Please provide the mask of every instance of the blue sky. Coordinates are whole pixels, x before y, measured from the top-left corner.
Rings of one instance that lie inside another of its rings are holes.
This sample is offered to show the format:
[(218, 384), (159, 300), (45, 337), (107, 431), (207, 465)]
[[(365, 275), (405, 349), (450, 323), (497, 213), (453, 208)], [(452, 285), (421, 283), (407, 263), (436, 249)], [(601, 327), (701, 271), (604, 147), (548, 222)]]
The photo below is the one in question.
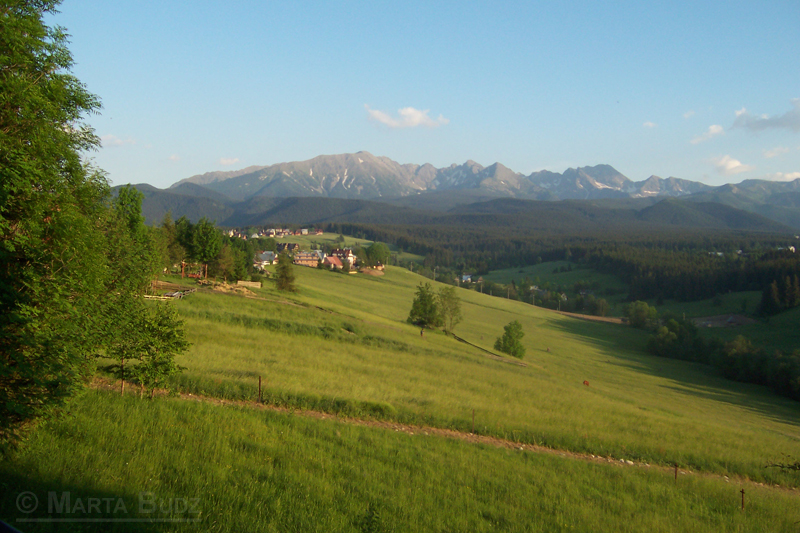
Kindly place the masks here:
[(800, 1), (751, 2), (593, 2), (279, 2), (263, 1), (121, 2), (65, 0), (48, 23), (64, 26), (70, 35), (76, 75), (104, 102), (101, 114), (89, 118), (104, 146), (91, 156), (113, 183), (148, 183), (162, 188), (191, 175), (363, 150), (404, 163), (430, 163), (439, 167), (472, 159), (486, 166), (498, 161), (521, 173), (607, 163), (634, 180), (672, 176), (715, 184), (754, 179), (800, 179)]

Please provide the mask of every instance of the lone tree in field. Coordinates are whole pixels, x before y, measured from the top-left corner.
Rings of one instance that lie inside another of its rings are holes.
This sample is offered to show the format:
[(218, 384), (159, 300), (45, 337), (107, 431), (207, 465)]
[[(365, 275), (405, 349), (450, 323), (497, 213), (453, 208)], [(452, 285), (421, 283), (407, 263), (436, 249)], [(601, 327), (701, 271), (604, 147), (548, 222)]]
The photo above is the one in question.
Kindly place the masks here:
[(438, 301), (439, 313), (446, 333), (452, 333), (456, 325), (462, 320), (461, 303), (460, 298), (457, 296), (455, 287), (450, 286), (441, 288), (438, 294)]
[(297, 290), (295, 283), (295, 275), (293, 269), (293, 263), (292, 259), (286, 252), (279, 254), (276, 272), (276, 285), (279, 290), (289, 292), (296, 292)]
[(152, 399), (156, 388), (165, 386), (168, 378), (184, 370), (175, 361), (175, 357), (188, 350), (189, 344), (186, 339), (182, 321), (170, 303), (160, 303), (142, 316), (140, 330), (145, 341), (140, 344), (141, 351), (138, 355), (139, 362), (133, 369), (133, 374), (139, 383), (143, 392), (146, 387)]
[(421, 327), (436, 327), (442, 324), (440, 310), (437, 301), (437, 297), (429, 283), (425, 283), (424, 285), (420, 284), (417, 288), (415, 297), (412, 303), (412, 307), (407, 322), (414, 324)]
[(508, 324), (504, 328), (504, 334), (496, 339), (494, 346), (495, 349), (507, 354), (522, 359), (525, 354), (525, 349), (521, 342), (524, 335), (521, 324), (515, 320)]

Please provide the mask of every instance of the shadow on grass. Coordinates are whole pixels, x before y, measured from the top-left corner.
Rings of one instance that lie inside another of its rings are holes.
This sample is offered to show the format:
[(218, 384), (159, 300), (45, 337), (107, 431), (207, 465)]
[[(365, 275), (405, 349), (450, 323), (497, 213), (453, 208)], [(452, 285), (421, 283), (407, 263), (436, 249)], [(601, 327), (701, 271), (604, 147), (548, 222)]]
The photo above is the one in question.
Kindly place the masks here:
[(644, 352), (649, 333), (626, 326), (608, 325), (578, 320), (561, 320), (552, 322), (553, 327), (573, 337), (586, 339), (593, 344), (605, 348), (611, 359), (606, 363), (670, 380), (675, 384), (662, 387), (681, 393), (712, 401), (728, 403), (757, 413), (771, 420), (796, 426), (800, 420), (800, 403), (779, 396), (766, 387), (727, 380), (719, 375), (712, 367), (696, 363), (658, 357)]
[(201, 508), (201, 502), (188, 502), (189, 498), (182, 498), (145, 492), (135, 493), (128, 491), (113, 493), (101, 489), (40, 478), (33, 474), (25, 476), (12, 472), (0, 465), (0, 519), (18, 530), (27, 532), (86, 531), (109, 532), (150, 532), (173, 531), (182, 527), (193, 530), (203, 515), (189, 512), (189, 505)]

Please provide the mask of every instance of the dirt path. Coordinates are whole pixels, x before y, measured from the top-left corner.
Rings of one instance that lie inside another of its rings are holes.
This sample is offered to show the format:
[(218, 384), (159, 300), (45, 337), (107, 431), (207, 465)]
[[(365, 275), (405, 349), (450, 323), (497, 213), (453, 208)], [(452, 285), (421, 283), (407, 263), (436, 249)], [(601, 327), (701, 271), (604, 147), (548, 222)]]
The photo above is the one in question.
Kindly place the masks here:
[[(512, 440), (438, 427), (411, 425), (388, 421), (347, 417), (318, 411), (294, 409), (253, 401), (231, 400), (179, 392), (178, 397), (183, 400), (264, 411), (276, 412), (320, 420), (331, 420), (339, 423), (357, 426), (392, 430), (414, 436), (435, 436), (501, 448), (560, 456), (588, 462), (613, 464), (619, 467), (630, 467), (654, 469), (667, 473), (675, 473), (676, 466), (652, 465), (648, 463), (636, 462), (622, 458), (605, 457), (552, 448), (533, 444), (516, 442)], [(685, 468), (677, 468), (677, 476), (695, 475), (737, 484), (744, 484), (773, 487), (796, 494), (800, 493), (800, 489), (757, 482), (745, 477), (732, 477), (711, 473), (699, 473)], [(119, 383), (105, 378), (95, 378), (91, 386), (97, 389), (119, 392), (120, 387)], [(139, 394), (139, 390), (134, 386), (128, 386), (126, 394)], [(158, 391), (157, 396), (167, 396), (167, 391)]]
[(543, 309), (562, 315), (580, 319), (590, 321), (607, 323), (620, 324), (620, 325), (624, 323), (622, 318), (616, 317), (604, 317), (592, 315), (588, 315), (548, 309), (539, 307)]

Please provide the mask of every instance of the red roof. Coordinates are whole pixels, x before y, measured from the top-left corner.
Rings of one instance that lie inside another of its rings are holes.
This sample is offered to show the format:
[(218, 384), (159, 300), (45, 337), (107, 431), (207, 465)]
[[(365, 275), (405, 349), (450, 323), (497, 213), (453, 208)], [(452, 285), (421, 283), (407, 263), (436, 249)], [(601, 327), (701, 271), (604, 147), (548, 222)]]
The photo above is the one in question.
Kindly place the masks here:
[(334, 266), (334, 267), (343, 268), (343, 265), (341, 261), (338, 257), (332, 256), (327, 256), (323, 262), (323, 264)]

